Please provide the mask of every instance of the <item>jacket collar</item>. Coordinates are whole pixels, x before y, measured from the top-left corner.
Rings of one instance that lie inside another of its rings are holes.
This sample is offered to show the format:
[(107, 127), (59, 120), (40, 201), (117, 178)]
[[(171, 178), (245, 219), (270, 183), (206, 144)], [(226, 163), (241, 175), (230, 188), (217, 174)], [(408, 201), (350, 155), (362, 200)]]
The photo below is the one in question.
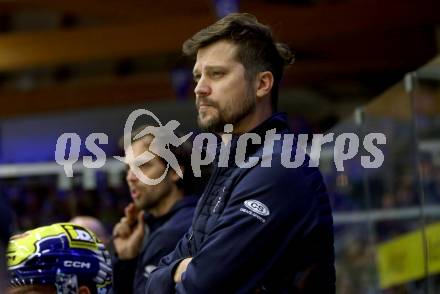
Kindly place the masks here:
[(270, 130), (275, 128), (277, 133), (282, 132), (289, 131), (290, 129), (288, 122), (287, 114), (282, 112), (277, 112), (279, 113), (275, 113), (270, 117), (264, 121), (259, 125), (247, 133), (255, 133), (261, 136), (263, 138), (267, 130)]
[(169, 211), (169, 212), (159, 217), (155, 217), (151, 214), (147, 212), (147, 213), (144, 214), (144, 220), (150, 227), (150, 229), (153, 229), (153, 227), (159, 226), (164, 223), (173, 216), (176, 212), (185, 207), (191, 206), (195, 206), (199, 198), (195, 195), (186, 195), (180, 200), (175, 203)]
[[(261, 137), (261, 144), (247, 144), (247, 154), (251, 154), (255, 152), (259, 147), (263, 146), (266, 133), (268, 130), (275, 129), (277, 133), (285, 133), (290, 131), (287, 115), (286, 113), (278, 112), (280, 113), (275, 113), (253, 129), (245, 133), (254, 133)], [(231, 142), (228, 144), (231, 144), (228, 165), (235, 165), (235, 155), (237, 147), (238, 140), (242, 134), (233, 134)], [(215, 163), (216, 161), (217, 163), (220, 150), (220, 146), (222, 143), (221, 137), (217, 142), (216, 157)]]

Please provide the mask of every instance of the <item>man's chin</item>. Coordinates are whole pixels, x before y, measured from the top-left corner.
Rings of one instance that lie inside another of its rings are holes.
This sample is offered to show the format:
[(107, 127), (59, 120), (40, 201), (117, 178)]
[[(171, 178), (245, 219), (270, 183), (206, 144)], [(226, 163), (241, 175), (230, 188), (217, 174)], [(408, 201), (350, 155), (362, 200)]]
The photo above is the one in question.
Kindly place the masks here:
[(219, 121), (218, 119), (210, 117), (207, 117), (201, 118), (199, 114), (198, 119), (198, 120), (197, 120), (199, 128), (205, 131), (212, 132), (219, 132), (223, 131), (224, 124)]
[(135, 206), (139, 211), (144, 209), (145, 204), (144, 204), (140, 202), (135, 200), (136, 201), (133, 201)]

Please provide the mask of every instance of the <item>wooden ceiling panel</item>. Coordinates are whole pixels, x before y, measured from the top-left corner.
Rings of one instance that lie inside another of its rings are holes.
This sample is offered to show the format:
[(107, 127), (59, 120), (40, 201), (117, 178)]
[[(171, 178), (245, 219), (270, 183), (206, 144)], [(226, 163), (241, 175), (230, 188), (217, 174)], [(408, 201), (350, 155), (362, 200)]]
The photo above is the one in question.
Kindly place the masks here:
[(103, 80), (96, 80), (92, 82), (60, 84), (28, 91), (5, 90), (0, 92), (1, 101), (2, 107), (0, 107), (0, 117), (4, 117), (43, 112), (60, 111), (89, 108), (103, 106), (123, 105), (126, 104), (171, 99), (175, 96), (168, 73), (155, 73), (157, 74), (140, 75), (127, 78), (110, 78)]
[(282, 40), (288, 39), (301, 44), (339, 36), (350, 36), (354, 34), (362, 34), (366, 32), (378, 32), (390, 29), (402, 29), (416, 26), (439, 24), (438, 10), (440, 12), (440, 1), (434, 0), (365, 0), (363, 1), (343, 1), (334, 4), (324, 3), (312, 6), (296, 6), (284, 4), (275, 5), (254, 1), (243, 1), (241, 7), (242, 11), (253, 13), (263, 22), (271, 25), (277, 37)]
[(13, 13), (19, 11), (37, 11), (41, 10), (72, 14), (72, 15), (95, 18), (107, 23), (124, 22), (136, 22), (143, 21), (147, 19), (157, 19), (170, 18), (174, 16), (191, 15), (203, 15), (212, 12), (211, 1), (207, 0), (194, 0), (188, 1), (166, 0), (157, 1), (135, 0), (128, 0), (126, 1), (116, 0), (38, 0), (2, 0), (0, 3), (0, 12), (8, 12)]
[(167, 19), (159, 21), (127, 25), (112, 25), (96, 27), (37, 32), (23, 32), (0, 35), (0, 71), (17, 70), (40, 66), (48, 66), (60, 64), (66, 64), (84, 61), (111, 58), (119, 58), (179, 51), (183, 40), (189, 37), (204, 24), (211, 23), (214, 19), (208, 16), (199, 18), (181, 17), (175, 17), (172, 22)]

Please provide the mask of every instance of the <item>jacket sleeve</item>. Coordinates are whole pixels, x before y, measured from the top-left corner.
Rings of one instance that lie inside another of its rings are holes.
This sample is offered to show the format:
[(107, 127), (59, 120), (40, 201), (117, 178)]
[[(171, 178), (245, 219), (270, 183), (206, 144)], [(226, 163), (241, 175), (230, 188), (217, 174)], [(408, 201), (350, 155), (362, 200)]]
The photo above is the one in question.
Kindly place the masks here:
[(173, 277), (175, 269), (181, 260), (185, 258), (190, 256), (189, 239), (192, 233), (192, 228), (191, 227), (187, 233), (184, 236), (177, 244), (175, 249), (169, 254), (161, 259), (159, 264), (157, 268), (151, 273), (148, 279), (146, 284), (145, 293), (159, 293), (175, 293), (175, 285)]
[[(323, 183), (318, 171), (304, 175), (302, 169), (287, 169), (281, 166), (269, 168), (256, 168), (248, 170), (246, 176), (235, 186), (223, 211), (198, 252), (189, 264), (186, 271), (182, 276), (182, 282), (176, 285), (176, 293), (248, 293), (254, 291), (260, 284), (262, 279), (277, 259), (277, 254), (282, 254), (291, 243), (297, 240), (314, 226), (318, 217), (317, 198), (309, 188)], [(259, 202), (267, 207), (268, 211), (259, 214), (248, 207)]]

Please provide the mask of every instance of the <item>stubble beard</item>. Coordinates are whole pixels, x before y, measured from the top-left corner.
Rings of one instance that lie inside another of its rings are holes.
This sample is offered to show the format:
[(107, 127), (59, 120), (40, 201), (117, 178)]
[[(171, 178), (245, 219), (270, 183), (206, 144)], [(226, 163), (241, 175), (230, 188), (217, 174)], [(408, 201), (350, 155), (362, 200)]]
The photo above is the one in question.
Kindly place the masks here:
[[(141, 198), (134, 202), (139, 211), (142, 210), (147, 211), (147, 212), (153, 209), (157, 209), (157, 208), (170, 194), (172, 190), (171, 184), (168, 182), (165, 183), (161, 182), (159, 186), (153, 187), (153, 189), (149, 191), (144, 191), (143, 195), (141, 195)], [(163, 181), (169, 181), (168, 174)]]
[(233, 101), (227, 105), (226, 105), (224, 109), (220, 109), (218, 105), (212, 105), (210, 106), (218, 110), (209, 117), (202, 119), (199, 112), (197, 119), (198, 125), (203, 131), (218, 133), (222, 133), (224, 129), (224, 125), (229, 124), (235, 125), (241, 121), (250, 114), (254, 112), (256, 107), (255, 97), (252, 97), (248, 94), (242, 103), (238, 105), (233, 105)]
[(147, 212), (157, 207), (164, 197), (162, 196), (164, 195), (153, 195), (149, 194), (151, 195), (144, 195), (144, 197), (149, 197), (141, 200), (140, 199), (136, 202), (134, 202), (136, 207), (139, 211), (147, 211)]

